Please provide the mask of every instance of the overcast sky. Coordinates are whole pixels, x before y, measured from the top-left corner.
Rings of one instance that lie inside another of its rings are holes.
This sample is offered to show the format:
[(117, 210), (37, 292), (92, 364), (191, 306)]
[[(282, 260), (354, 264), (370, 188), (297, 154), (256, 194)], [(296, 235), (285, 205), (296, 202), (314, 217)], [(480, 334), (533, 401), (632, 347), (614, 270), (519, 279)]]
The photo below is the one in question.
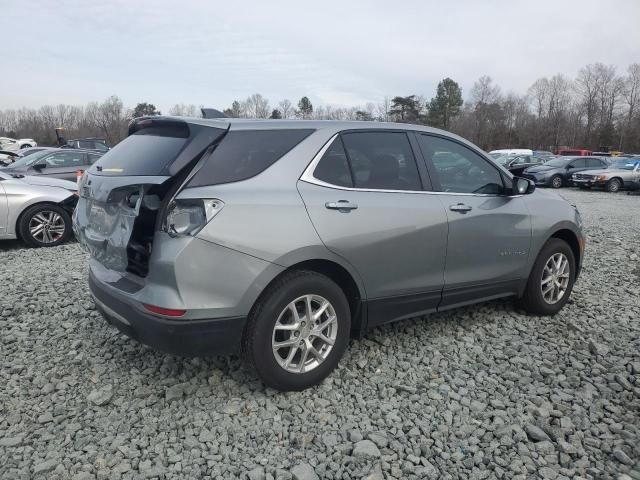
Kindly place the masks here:
[(273, 105), (285, 97), (295, 102), (305, 94), (316, 104), (343, 106), (377, 102), (386, 96), (417, 94), (431, 97), (439, 80), (448, 76), (459, 82), (465, 94), (480, 75), (488, 74), (506, 91), (523, 92), (537, 78), (560, 72), (573, 77), (584, 64), (599, 62), (615, 65), (622, 74), (630, 63), (640, 62), (640, 0), (528, 0), (382, 1), (324, 0), (313, 2), (300, 0), (226, 1), (157, 0), (151, 1), (37, 0), (0, 0), (0, 36), (3, 46), (3, 68), (0, 77), (0, 109), (61, 103), (82, 104), (116, 94), (130, 107), (143, 100), (166, 110), (177, 102), (222, 108), (255, 92), (263, 93)]

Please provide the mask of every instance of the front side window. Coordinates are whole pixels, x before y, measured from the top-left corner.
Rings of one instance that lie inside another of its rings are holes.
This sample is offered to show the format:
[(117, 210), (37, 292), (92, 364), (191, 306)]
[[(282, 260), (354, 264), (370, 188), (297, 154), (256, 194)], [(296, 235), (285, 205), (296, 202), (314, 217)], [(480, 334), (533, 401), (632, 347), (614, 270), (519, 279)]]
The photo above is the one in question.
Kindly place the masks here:
[(86, 155), (88, 156), (89, 164), (94, 164), (102, 155), (99, 154), (89, 153)]
[(426, 160), (432, 163), (440, 183), (441, 190), (445, 192), (460, 193), (491, 194), (503, 194), (505, 190), (500, 172), (485, 159), (471, 150), (455, 142), (439, 137), (419, 134), (418, 139), (421, 150)]
[(579, 159), (572, 161), (570, 165), (570, 168), (576, 169), (577, 168), (586, 168), (586, 159)]
[(66, 152), (54, 153), (44, 159), (48, 167), (79, 167), (84, 165), (84, 153), (80, 152)]
[(588, 158), (590, 159), (586, 159), (586, 164), (587, 168), (604, 168), (605, 166), (604, 162), (603, 162), (598, 159), (592, 158)]

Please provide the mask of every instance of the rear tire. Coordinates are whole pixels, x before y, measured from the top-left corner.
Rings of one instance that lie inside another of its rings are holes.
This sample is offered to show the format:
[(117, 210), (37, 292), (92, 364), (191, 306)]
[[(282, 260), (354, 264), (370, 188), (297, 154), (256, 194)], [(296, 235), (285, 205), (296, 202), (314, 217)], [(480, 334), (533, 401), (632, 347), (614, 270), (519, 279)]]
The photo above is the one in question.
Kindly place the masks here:
[(17, 226), (20, 237), (28, 246), (35, 247), (50, 247), (59, 245), (67, 241), (70, 237), (72, 233), (72, 223), (71, 218), (68, 212), (58, 205), (54, 204), (43, 203), (32, 206), (23, 212), (20, 217)]
[[(530, 314), (541, 315), (553, 315), (562, 309), (569, 299), (575, 281), (576, 269), (576, 264), (573, 252), (568, 244), (563, 240), (556, 238), (551, 238), (543, 247), (538, 255), (531, 272), (523, 295), (519, 301), (520, 306)], [(560, 271), (553, 268), (560, 259), (560, 266), (566, 264), (566, 277), (564, 275), (565, 270)], [(554, 298), (556, 291), (560, 297)], [(551, 286), (553, 292), (548, 293)], [(567, 279), (566, 286), (563, 282)]]
[(256, 303), (250, 312), (242, 343), (243, 357), (257, 372), (261, 380), (268, 386), (281, 391), (300, 391), (319, 383), (334, 370), (347, 347), (350, 334), (351, 314), (348, 301), (342, 289), (328, 277), (312, 271), (293, 271), (284, 275), (266, 290)]
[(552, 188), (557, 189), (562, 187), (563, 185), (563, 181), (562, 176), (558, 175), (554, 175), (551, 179), (550, 183)]
[(616, 192), (620, 190), (622, 186), (622, 184), (620, 180), (616, 178), (612, 178), (614, 179), (609, 180), (606, 185), (606, 191), (611, 192)]

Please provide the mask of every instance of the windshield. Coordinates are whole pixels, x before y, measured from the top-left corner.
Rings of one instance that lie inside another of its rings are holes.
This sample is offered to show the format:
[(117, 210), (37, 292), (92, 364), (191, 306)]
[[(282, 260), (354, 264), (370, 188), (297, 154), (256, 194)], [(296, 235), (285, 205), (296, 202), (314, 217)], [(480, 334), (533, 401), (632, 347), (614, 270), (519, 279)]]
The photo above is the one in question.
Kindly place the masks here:
[(499, 163), (501, 165), (505, 166), (510, 162), (513, 157), (514, 156), (508, 155), (503, 154), (497, 157), (494, 157), (495, 161)]
[(45, 156), (49, 153), (51, 153), (47, 150), (36, 152), (27, 156), (23, 157), (11, 164), (11, 168), (18, 167), (18, 168), (23, 167), (27, 167), (32, 165)]
[(640, 160), (638, 160), (627, 158), (619, 158), (612, 161), (613, 167), (618, 169), (633, 170), (636, 165), (640, 163)]

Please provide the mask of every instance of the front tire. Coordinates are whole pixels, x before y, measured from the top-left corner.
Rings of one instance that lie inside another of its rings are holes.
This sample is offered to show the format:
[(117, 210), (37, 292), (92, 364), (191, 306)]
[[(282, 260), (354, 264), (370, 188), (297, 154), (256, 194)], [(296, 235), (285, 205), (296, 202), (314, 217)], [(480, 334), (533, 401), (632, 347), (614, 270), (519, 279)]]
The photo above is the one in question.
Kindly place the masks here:
[(606, 185), (606, 191), (611, 192), (615, 192), (619, 191), (622, 186), (621, 182), (618, 178), (614, 178), (610, 180), (609, 180)]
[(562, 187), (563, 185), (563, 181), (562, 176), (558, 175), (554, 175), (551, 179), (550, 183), (552, 188), (557, 189)]
[(560, 311), (567, 302), (572, 291), (576, 276), (576, 261), (570, 246), (563, 240), (556, 238), (551, 238), (540, 251), (529, 277), (525, 291), (519, 302), (521, 307), (529, 313), (537, 315), (553, 315)]
[(351, 315), (349, 304), (342, 289), (328, 277), (312, 271), (294, 271), (284, 275), (267, 289), (251, 310), (243, 338), (243, 357), (257, 372), (261, 380), (268, 386), (281, 391), (300, 391), (319, 383), (334, 370), (347, 347), (350, 333)]
[(18, 222), (18, 230), (20, 237), (28, 246), (35, 247), (50, 247), (60, 245), (70, 238), (72, 231), (72, 222), (69, 213), (61, 207), (55, 204), (39, 204), (30, 207), (22, 213)]

